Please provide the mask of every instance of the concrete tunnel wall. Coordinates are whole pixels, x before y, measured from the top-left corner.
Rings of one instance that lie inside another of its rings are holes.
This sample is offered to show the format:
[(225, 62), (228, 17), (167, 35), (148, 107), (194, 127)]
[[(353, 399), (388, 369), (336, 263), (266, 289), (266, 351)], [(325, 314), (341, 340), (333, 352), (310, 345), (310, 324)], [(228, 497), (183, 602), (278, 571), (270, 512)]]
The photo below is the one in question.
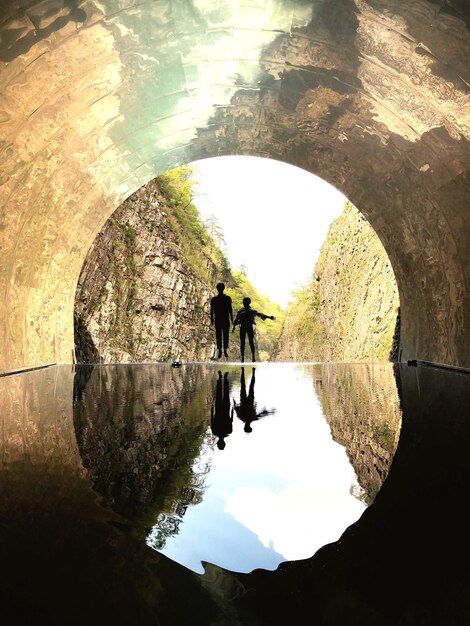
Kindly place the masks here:
[[(396, 273), (401, 305), (401, 360), (412, 358), (465, 367), (470, 367), (470, 230), (469, 226), (470, 166), (470, 5), (464, 0), (278, 0), (265, 1), (149, 0), (136, 3), (126, 0), (3, 0), (0, 15), (0, 372), (50, 363), (73, 361), (73, 303), (78, 276), (89, 246), (112, 211), (139, 186), (171, 167), (205, 157), (233, 154), (249, 154), (282, 160), (319, 175), (342, 191), (365, 215), (381, 239)], [(312, 197), (312, 210), (321, 210)]]

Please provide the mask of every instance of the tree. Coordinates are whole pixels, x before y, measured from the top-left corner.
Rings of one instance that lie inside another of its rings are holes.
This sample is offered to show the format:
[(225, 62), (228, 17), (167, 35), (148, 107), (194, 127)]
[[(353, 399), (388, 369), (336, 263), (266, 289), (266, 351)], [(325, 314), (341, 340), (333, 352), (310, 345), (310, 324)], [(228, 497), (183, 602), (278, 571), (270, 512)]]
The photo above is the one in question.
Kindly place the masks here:
[(204, 222), (204, 225), (209, 235), (215, 244), (221, 249), (226, 249), (226, 243), (224, 238), (223, 231), (216, 217), (211, 213)]

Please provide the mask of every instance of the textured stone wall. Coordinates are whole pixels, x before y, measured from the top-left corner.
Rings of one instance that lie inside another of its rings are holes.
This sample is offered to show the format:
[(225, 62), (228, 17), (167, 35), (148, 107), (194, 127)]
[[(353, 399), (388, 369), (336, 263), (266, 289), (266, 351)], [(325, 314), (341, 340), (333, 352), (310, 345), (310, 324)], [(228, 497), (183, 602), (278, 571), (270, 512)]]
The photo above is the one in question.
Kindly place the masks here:
[[(437, 2), (430, 0), (328, 0), (292, 3), (280, 0), (254, 6), (225, 5), (217, 12), (212, 4), (181, 2), (169, 6), (148, 0), (116, 12), (113, 1), (27, 2), (20, 11), (16, 1), (4, 0), (0, 30), (0, 146), (1, 152), (0, 197), (0, 371), (73, 359), (73, 307), (78, 276), (90, 245), (113, 210), (137, 188), (171, 167), (205, 157), (229, 154), (250, 154), (283, 160), (319, 175), (340, 189), (367, 218), (385, 246), (396, 276), (401, 301), (401, 360), (412, 358), (463, 366), (470, 366), (470, 236), (468, 225), (470, 150), (470, 5), (465, 2)], [(320, 209), (312, 197), (312, 211)]]
[[(301, 295), (297, 305), (293, 304), (288, 309), (281, 339), (278, 360), (335, 361), (389, 361), (392, 349), (399, 304), (397, 287), (392, 268), (382, 245), (366, 220), (351, 204), (347, 203), (342, 215), (331, 224), (326, 240), (321, 249), (312, 280)], [(298, 317), (308, 316), (309, 320), (303, 320)]]
[(75, 303), (75, 326), (76, 356), (78, 362), (132, 362), (167, 361), (176, 359), (193, 360), (206, 360), (211, 357), (214, 349), (214, 332), (210, 325), (210, 299), (215, 292), (213, 287), (219, 279), (218, 271), (213, 262), (200, 251), (193, 252), (205, 266), (210, 283), (204, 282), (192, 269), (177, 234), (168, 221), (165, 204), (156, 184), (152, 183), (142, 188), (127, 199), (107, 222), (88, 253), (80, 275)]

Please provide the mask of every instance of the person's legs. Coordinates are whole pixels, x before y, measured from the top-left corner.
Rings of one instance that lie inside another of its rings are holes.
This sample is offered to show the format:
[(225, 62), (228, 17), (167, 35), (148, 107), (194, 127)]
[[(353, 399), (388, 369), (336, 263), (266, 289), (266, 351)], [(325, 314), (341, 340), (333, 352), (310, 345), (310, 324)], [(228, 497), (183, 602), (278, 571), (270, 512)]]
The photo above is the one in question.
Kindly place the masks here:
[(241, 362), (244, 362), (245, 341), (246, 334), (246, 330), (242, 327), (240, 329), (240, 344), (241, 358)]
[(254, 331), (252, 327), (251, 327), (247, 329), (249, 342), (250, 347), (252, 354), (252, 360), (254, 363), (255, 359), (255, 352), (254, 335)]
[(249, 396), (251, 404), (254, 405), (254, 396), (255, 376), (255, 369), (253, 366), (251, 377), (249, 388)]
[(224, 324), (223, 331), (223, 342), (224, 354), (226, 357), (228, 356), (227, 351), (229, 343), (230, 320), (226, 320), (228, 321)]
[(216, 344), (218, 352), (218, 357), (220, 358), (222, 354), (222, 326), (216, 322), (215, 326), (216, 338)]
[(247, 398), (246, 389), (245, 374), (244, 367), (241, 368), (240, 387), (240, 403), (242, 406), (246, 406), (246, 402)]

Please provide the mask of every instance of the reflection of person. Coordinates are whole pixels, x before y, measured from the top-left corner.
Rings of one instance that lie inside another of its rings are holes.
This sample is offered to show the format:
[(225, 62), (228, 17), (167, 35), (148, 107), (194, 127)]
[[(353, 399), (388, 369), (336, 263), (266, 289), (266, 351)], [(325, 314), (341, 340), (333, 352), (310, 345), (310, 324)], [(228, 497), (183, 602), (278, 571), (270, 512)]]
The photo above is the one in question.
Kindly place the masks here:
[(243, 299), (243, 308), (238, 311), (234, 320), (232, 332), (234, 331), (236, 325), (240, 325), (240, 340), (241, 362), (244, 362), (245, 342), (246, 336), (247, 334), (252, 355), (252, 361), (255, 361), (255, 347), (254, 340), (255, 318), (259, 316), (262, 320), (269, 319), (274, 320), (275, 316), (270, 316), (257, 311), (251, 307), (251, 300), (248, 296)]
[(244, 422), (244, 431), (248, 433), (252, 431), (251, 423), (264, 417), (275, 413), (275, 409), (264, 409), (259, 412), (257, 410), (254, 394), (255, 378), (255, 368), (252, 368), (252, 372), (250, 382), (248, 395), (246, 392), (246, 388), (244, 367), (242, 367), (240, 380), (241, 384), (240, 393), (240, 401), (238, 406), (234, 399), (233, 403), (234, 409), (239, 419)]
[(222, 353), (222, 344), (224, 351), (224, 356), (227, 357), (228, 353), (230, 323), (233, 322), (233, 315), (232, 302), (231, 297), (223, 293), (225, 288), (224, 283), (219, 282), (216, 286), (218, 294), (212, 297), (210, 304), (210, 313), (211, 325), (215, 325), (217, 351), (218, 351), (217, 357), (221, 359)]
[(217, 446), (220, 450), (224, 449), (226, 444), (224, 438), (232, 433), (233, 411), (230, 415), (230, 389), (228, 377), (228, 373), (225, 372), (222, 385), (222, 374), (219, 370), (216, 386), (215, 401), (212, 406), (211, 411), (211, 429), (214, 435), (218, 437)]

